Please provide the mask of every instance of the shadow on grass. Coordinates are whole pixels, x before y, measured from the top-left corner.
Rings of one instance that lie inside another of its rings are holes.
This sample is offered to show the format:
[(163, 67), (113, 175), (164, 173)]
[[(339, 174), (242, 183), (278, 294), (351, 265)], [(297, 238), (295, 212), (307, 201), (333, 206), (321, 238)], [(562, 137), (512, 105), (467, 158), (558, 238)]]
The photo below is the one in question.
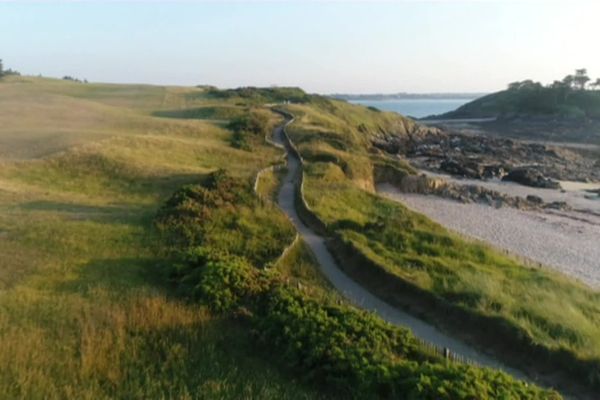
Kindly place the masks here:
[(31, 211), (51, 211), (69, 213), (101, 214), (116, 214), (128, 212), (135, 213), (139, 207), (132, 206), (127, 204), (118, 204), (103, 206), (86, 205), (62, 202), (41, 200), (39, 201), (34, 201), (22, 204), (20, 207), (24, 210)]
[[(131, 177), (112, 177), (113, 186), (119, 187), (119, 191), (126, 192), (133, 195), (155, 195), (159, 201), (163, 201), (174, 192), (185, 185), (202, 182), (209, 173), (190, 173), (188, 174), (176, 174), (163, 176)], [(24, 210), (35, 211), (47, 211), (64, 212), (86, 214), (134, 213), (148, 207), (138, 205), (134, 203), (117, 202), (106, 205), (96, 205), (80, 204), (69, 202), (39, 200), (21, 204), (20, 208)]]
[(141, 289), (145, 288), (158, 289), (166, 295), (173, 295), (174, 291), (169, 282), (168, 273), (169, 261), (158, 257), (105, 259), (94, 260), (81, 267), (76, 279), (63, 282), (58, 288), (60, 291), (75, 292), (87, 294), (98, 288), (109, 289), (114, 293), (125, 292), (132, 289)]

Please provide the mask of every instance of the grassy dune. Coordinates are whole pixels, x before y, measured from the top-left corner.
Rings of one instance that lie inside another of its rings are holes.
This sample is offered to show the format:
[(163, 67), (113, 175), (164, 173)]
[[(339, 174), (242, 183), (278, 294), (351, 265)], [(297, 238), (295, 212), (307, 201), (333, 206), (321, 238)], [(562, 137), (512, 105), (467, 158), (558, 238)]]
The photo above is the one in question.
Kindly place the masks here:
[(8, 398), (92, 398), (183, 398), (277, 398), (304, 399), (321, 397), (318, 393), (298, 383), (266, 359), (237, 324), (173, 296), (172, 289), (162, 271), (166, 261), (156, 254), (151, 222), (159, 206), (181, 185), (196, 182), (206, 173), (224, 167), (236, 176), (249, 176), (281, 155), (270, 147), (258, 145), (250, 152), (235, 149), (228, 145), (229, 134), (221, 121), (163, 118), (152, 115), (159, 111), (212, 104), (203, 98), (203, 89), (116, 85), (86, 85), (47, 79), (11, 77), (0, 83), (0, 277), (0, 391)]
[[(569, 372), (588, 385), (600, 384), (600, 294), (565, 276), (547, 270), (530, 268), (484, 245), (469, 242), (450, 233), (442, 227), (394, 202), (371, 193), (374, 176), (372, 172), (374, 155), (358, 150), (358, 143), (378, 135), (380, 131), (401, 131), (402, 123), (390, 123), (390, 117), (343, 103), (333, 102), (329, 109), (293, 105), (288, 108), (299, 117), (288, 130), (308, 163), (306, 170), (305, 192), (308, 203), (325, 223), (332, 234), (370, 261), (353, 269), (354, 276), (389, 301), (408, 307), (460, 335), (513, 356), (524, 367), (534, 360), (537, 370), (552, 374), (556, 368)], [(329, 127), (317, 136), (315, 125), (323, 123)], [(357, 121), (347, 115), (357, 115), (365, 128), (360, 128)]]

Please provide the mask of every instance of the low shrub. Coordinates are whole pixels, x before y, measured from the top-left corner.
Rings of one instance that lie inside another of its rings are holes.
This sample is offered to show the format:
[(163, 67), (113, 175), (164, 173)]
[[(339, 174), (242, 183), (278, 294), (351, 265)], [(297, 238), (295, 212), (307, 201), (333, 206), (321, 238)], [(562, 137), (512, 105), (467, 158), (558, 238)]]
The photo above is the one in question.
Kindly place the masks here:
[(503, 372), (456, 363), (444, 362), (439, 358), (425, 354), (416, 339), (408, 330), (394, 327), (371, 315), (343, 305), (339, 306), (324, 305), (307, 297), (301, 292), (285, 287), (277, 287), (269, 293), (255, 321), (256, 330), (262, 343), (277, 350), (292, 367), (306, 372), (304, 378), (330, 388), (336, 388), (348, 397), (359, 398), (432, 399), (560, 399), (560, 395), (552, 391), (547, 391), (514, 379)]
[(234, 214), (236, 208), (253, 205), (254, 199), (250, 191), (250, 183), (242, 180), (231, 178), (223, 169), (208, 175), (203, 183), (192, 185), (186, 185), (172, 195), (159, 211), (156, 220), (156, 225), (163, 238), (165, 243), (170, 250), (182, 250), (199, 245), (207, 233), (205, 228), (219, 210)]
[(185, 252), (184, 262), (176, 264), (172, 276), (177, 282), (181, 293), (206, 305), (215, 312), (222, 313), (234, 311), (244, 306), (249, 306), (256, 300), (273, 284), (274, 280), (267, 274), (263, 274), (249, 263), (245, 258), (216, 252), (210, 248), (198, 247)]
[(269, 115), (264, 112), (261, 112), (257, 110), (252, 110), (244, 114), (231, 120), (227, 127), (235, 133), (246, 132), (252, 134), (263, 136), (268, 133), (269, 127)]
[(245, 132), (239, 131), (235, 131), (232, 135), (230, 139), (230, 145), (235, 148), (243, 150), (250, 151), (251, 147), (246, 137)]

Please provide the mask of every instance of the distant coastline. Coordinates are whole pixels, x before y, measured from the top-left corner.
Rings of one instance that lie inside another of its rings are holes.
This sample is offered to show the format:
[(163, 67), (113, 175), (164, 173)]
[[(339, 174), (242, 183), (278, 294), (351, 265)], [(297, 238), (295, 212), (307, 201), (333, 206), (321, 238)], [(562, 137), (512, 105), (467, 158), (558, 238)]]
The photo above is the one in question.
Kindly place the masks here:
[[(392, 95), (364, 95), (360, 98), (345, 98), (340, 100), (353, 104), (360, 104), (364, 106), (383, 111), (390, 111), (415, 119), (420, 119), (428, 116), (442, 114), (456, 110), (465, 104), (474, 100), (474, 97), (459, 97), (455, 94), (396, 94)], [(385, 96), (383, 99), (377, 96)], [(465, 93), (459, 95), (465, 96)], [(471, 93), (470, 96), (475, 96)]]
[(331, 97), (337, 99), (349, 101), (357, 100), (360, 101), (377, 101), (394, 100), (417, 99), (433, 99), (437, 100), (446, 99), (467, 99), (471, 100), (477, 98), (487, 95), (489, 93), (468, 93), (464, 92), (460, 93), (409, 93), (399, 92), (401, 93), (383, 94), (342, 94), (338, 93), (328, 95)]

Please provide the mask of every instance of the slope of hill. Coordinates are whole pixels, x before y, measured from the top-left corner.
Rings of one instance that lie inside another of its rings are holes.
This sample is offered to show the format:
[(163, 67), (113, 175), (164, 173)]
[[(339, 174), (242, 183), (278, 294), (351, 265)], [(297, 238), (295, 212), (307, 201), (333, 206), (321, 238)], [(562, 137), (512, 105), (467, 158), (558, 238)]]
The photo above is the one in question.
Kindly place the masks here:
[(458, 119), (496, 119), (493, 121), (473, 122), (471, 127), (465, 127), (473, 132), (473, 127), (483, 133), (500, 135), (523, 139), (565, 142), (599, 143), (600, 139), (600, 92), (597, 85), (591, 86), (588, 90), (584, 86), (573, 83), (571, 76), (547, 86), (528, 80), (511, 84), (508, 89), (481, 97), (466, 104), (453, 111), (444, 114), (426, 117), (427, 120), (445, 120), (445, 126), (459, 131), (466, 128), (446, 120)]
[(88, 84), (24, 77), (6, 77), (0, 84), (0, 337), (0, 390), (5, 398), (197, 398), (198, 392), (209, 398), (322, 398), (321, 394), (303, 384), (261, 355), (241, 322), (216, 315), (176, 297), (163, 270), (168, 261), (154, 250), (157, 242), (151, 224), (157, 209), (180, 185), (196, 182), (216, 168), (226, 168), (235, 176), (251, 178), (256, 170), (279, 158), (280, 153), (258, 141), (252, 152), (235, 149), (229, 143), (230, 132), (224, 128), (226, 120), (185, 120), (153, 117), (154, 111), (219, 105), (244, 110), (232, 103), (204, 99), (204, 89)]
[[(251, 190), (257, 171), (281, 163), (281, 152), (263, 139), (282, 119), (266, 105), (294, 96), (296, 104), (287, 106), (300, 118), (293, 137), (310, 164), (307, 195), (327, 224), (349, 235), (362, 225), (366, 230), (356, 243), (384, 247), (387, 256), (395, 233), (414, 242), (414, 252), (433, 252), (432, 257), (440, 252), (429, 240), (439, 227), (379, 199), (373, 194), (375, 178), (391, 180), (414, 172), (408, 165), (373, 148), (373, 141), (406, 140), (427, 130), (406, 118), (305, 94), (297, 89), (252, 89), (221, 91), (209, 87), (197, 88), (91, 84), (24, 77), (9, 77), (0, 82), (0, 253), (0, 389), (8, 398), (197, 398), (269, 398), (404, 397), (440, 399), (467, 398), (560, 398), (557, 393), (526, 384), (499, 372), (448, 361), (426, 349), (409, 331), (391, 326), (347, 304), (332, 292), (283, 214), (270, 201), (281, 177), (273, 170), (257, 187), (262, 199)], [(419, 228), (416, 232), (389, 231), (378, 246), (376, 230), (386, 226), (385, 217), (397, 212), (396, 221)], [(498, 257), (481, 249), (463, 248), (459, 240), (455, 252), (468, 252), (473, 263)], [(569, 286), (593, 314), (578, 286)], [(576, 335), (586, 343), (586, 332)], [(316, 204), (320, 190), (323, 203)]]
[(513, 84), (506, 90), (484, 96), (466, 104), (453, 111), (437, 116), (441, 118), (487, 118), (492, 117), (506, 119), (528, 117), (547, 117), (581, 119), (593, 119), (600, 118), (600, 91), (594, 90), (575, 89), (564, 86), (546, 86), (529, 81), (525, 81)]

